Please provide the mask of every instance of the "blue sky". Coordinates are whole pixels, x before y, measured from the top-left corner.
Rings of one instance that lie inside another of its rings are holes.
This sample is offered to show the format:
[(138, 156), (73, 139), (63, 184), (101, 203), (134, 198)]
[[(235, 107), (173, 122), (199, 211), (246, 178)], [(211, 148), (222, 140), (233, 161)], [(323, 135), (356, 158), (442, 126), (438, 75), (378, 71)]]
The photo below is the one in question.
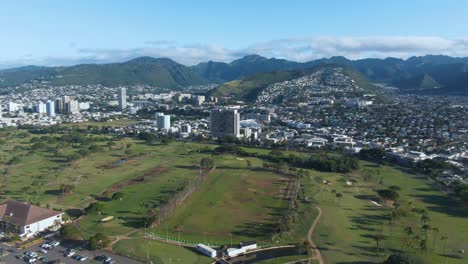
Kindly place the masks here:
[(78, 0), (44, 0), (38, 1), (16, 0), (0, 0), (0, 68), (31, 64), (50, 65), (68, 65), (77, 63), (122, 61), (140, 56), (169, 57), (187, 65), (207, 60), (230, 61), (246, 54), (257, 53), (269, 57), (278, 57), (301, 61), (337, 55), (353, 58), (394, 56), (405, 58), (413, 55), (442, 54), (457, 56), (468, 56), (468, 1), (464, 0), (292, 0), (285, 1), (248, 0), (185, 0), (146, 0)]

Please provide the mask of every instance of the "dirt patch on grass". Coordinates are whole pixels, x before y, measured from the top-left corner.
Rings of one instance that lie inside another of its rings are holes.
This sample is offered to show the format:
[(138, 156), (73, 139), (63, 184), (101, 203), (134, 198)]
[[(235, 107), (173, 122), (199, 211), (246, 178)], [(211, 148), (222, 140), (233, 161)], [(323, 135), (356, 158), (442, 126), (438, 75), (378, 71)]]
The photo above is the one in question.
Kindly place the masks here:
[(159, 166), (157, 166), (144, 173), (143, 175), (130, 179), (127, 180), (112, 186), (108, 189), (102, 193), (102, 195), (107, 197), (116, 192), (128, 186), (136, 184), (144, 183), (144, 182), (149, 180), (154, 177), (158, 176), (169, 171), (169, 169), (165, 167)]

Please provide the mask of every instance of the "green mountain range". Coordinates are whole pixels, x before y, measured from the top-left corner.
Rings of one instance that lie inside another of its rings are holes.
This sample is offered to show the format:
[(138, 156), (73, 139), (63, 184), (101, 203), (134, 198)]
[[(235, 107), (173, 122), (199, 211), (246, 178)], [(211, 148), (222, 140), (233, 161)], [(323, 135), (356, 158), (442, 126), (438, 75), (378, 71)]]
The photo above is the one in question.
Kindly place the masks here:
[(207, 84), (207, 80), (197, 74), (188, 67), (177, 63), (169, 59), (161, 58), (141, 57), (130, 61), (122, 63), (98, 64), (85, 64), (68, 67), (62, 67), (18, 68), (14, 70), (6, 70), (0, 71), (0, 86), (16, 85), (32, 79), (38, 79), (49, 82), (53, 85), (77, 85), (100, 84), (107, 86), (132, 85), (148, 85), (177, 90), (178, 89), (189, 86)]
[[(306, 62), (297, 62), (273, 58), (267, 58), (257, 55), (249, 55), (229, 63), (208, 61), (194, 66), (185, 66), (169, 59), (159, 58), (143, 57), (122, 63), (98, 64), (85, 64), (68, 67), (48, 67), (30, 66), (4, 70), (0, 70), (0, 87), (12, 86), (36, 80), (48, 81), (52, 85), (76, 84), (76, 85), (99, 84), (108, 86), (131, 85), (143, 84), (176, 90), (184, 87), (214, 83), (221, 84), (226, 83), (223, 88), (217, 89), (221, 91), (227, 86), (240, 82), (245, 86), (249, 79), (257, 79), (259, 74), (267, 73), (262, 83), (268, 83), (270, 79), (280, 80), (290, 73), (285, 72), (310, 69), (316, 66), (330, 64), (339, 64), (348, 66), (356, 70), (372, 82), (388, 84), (402, 89), (402, 91), (435, 94), (468, 95), (468, 81), (466, 77), (468, 73), (468, 58), (457, 58), (446, 56), (434, 56), (412, 57), (406, 60), (394, 58), (350, 60), (344, 57), (334, 57)], [(241, 93), (248, 94), (248, 90)]]

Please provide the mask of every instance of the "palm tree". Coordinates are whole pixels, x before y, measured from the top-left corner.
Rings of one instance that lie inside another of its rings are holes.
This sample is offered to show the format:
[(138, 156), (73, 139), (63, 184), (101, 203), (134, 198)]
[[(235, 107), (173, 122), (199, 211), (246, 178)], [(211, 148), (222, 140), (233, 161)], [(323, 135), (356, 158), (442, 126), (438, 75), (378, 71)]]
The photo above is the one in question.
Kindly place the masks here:
[(342, 206), (340, 205), (341, 203), (341, 198), (344, 196), (340, 193), (337, 193), (336, 196), (338, 198), (339, 206), (340, 207)]
[(411, 235), (414, 233), (412, 227), (410, 226), (408, 226), (404, 228), (404, 231), (406, 235), (406, 237), (404, 241), (403, 248), (407, 247), (406, 246), (409, 242)]
[(444, 245), (443, 243), (443, 253), (445, 256), (445, 261), (446, 259), (446, 246), (448, 238), (446, 235), (443, 235), (440, 240), (443, 241)]
[(378, 234), (374, 236), (373, 237), (374, 241), (375, 239), (377, 250), (377, 254), (379, 254), (380, 250), (380, 242), (385, 239), (385, 236), (382, 234)]
[(425, 239), (427, 242), (428, 234), (428, 230), (430, 230), (430, 225), (426, 224), (425, 223), (422, 227), (423, 231), (424, 229), (425, 235)]
[(45, 184), (43, 183), (45, 182), (33, 182), (33, 185), (31, 187), (33, 190), (35, 197), (35, 202), (37, 202), (39, 194), (40, 194)]
[(427, 250), (427, 240), (420, 240), (419, 243), (419, 247), (424, 254)]
[(22, 190), (25, 196), (25, 202), (28, 202), (29, 198), (29, 195), (32, 188), (31, 186), (25, 186), (20, 190)]
[(435, 245), (438, 234), (440, 232), (439, 228), (435, 227), (432, 229), (433, 233), (433, 247), (435, 251)]
[(425, 213), (424, 212), (421, 216), (421, 221), (424, 226), (425, 223), (426, 225), (429, 220), (429, 216)]

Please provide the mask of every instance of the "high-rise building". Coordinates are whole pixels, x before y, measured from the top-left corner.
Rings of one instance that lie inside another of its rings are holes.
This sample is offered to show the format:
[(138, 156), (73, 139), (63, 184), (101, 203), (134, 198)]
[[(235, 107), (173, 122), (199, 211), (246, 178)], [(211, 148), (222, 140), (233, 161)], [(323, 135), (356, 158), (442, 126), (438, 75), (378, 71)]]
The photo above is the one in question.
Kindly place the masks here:
[(80, 109), (79, 108), (79, 102), (76, 100), (70, 100), (69, 102), (65, 104), (66, 107), (66, 111), (69, 113), (78, 113)]
[(222, 137), (229, 136), (240, 137), (240, 115), (236, 109), (215, 109), (210, 112), (210, 131), (213, 137)]
[(46, 112), (48, 116), (55, 116), (55, 102), (50, 100), (46, 102)]
[(59, 98), (55, 100), (55, 111), (56, 113), (60, 113), (63, 112), (64, 108), (64, 106), (62, 98)]
[(119, 108), (120, 110), (124, 110), (126, 107), (126, 88), (122, 87), (121, 87), (118, 92), (118, 102)]
[(157, 128), (162, 129), (168, 129), (171, 127), (170, 120), (170, 115), (165, 115), (162, 113), (156, 113), (156, 122)]
[[(63, 96), (62, 99), (63, 107), (65, 108), (65, 106), (71, 99), (71, 97), (69, 96)], [(65, 110), (67, 109), (63, 109)]]
[(9, 102), (8, 105), (8, 112), (15, 112), (19, 110), (20, 108), (20, 104), (15, 103), (13, 102)]
[(39, 102), (37, 105), (36, 104), (34, 109), (36, 113), (38, 113), (43, 114), (47, 112), (46, 108), (46, 104), (42, 102)]
[(191, 125), (189, 124), (183, 124), (181, 127), (181, 133), (189, 133), (190, 135), (191, 131)]
[(199, 96), (201, 95), (193, 97), (194, 101), (194, 102), (197, 106), (201, 106), (205, 101), (205, 96)]

